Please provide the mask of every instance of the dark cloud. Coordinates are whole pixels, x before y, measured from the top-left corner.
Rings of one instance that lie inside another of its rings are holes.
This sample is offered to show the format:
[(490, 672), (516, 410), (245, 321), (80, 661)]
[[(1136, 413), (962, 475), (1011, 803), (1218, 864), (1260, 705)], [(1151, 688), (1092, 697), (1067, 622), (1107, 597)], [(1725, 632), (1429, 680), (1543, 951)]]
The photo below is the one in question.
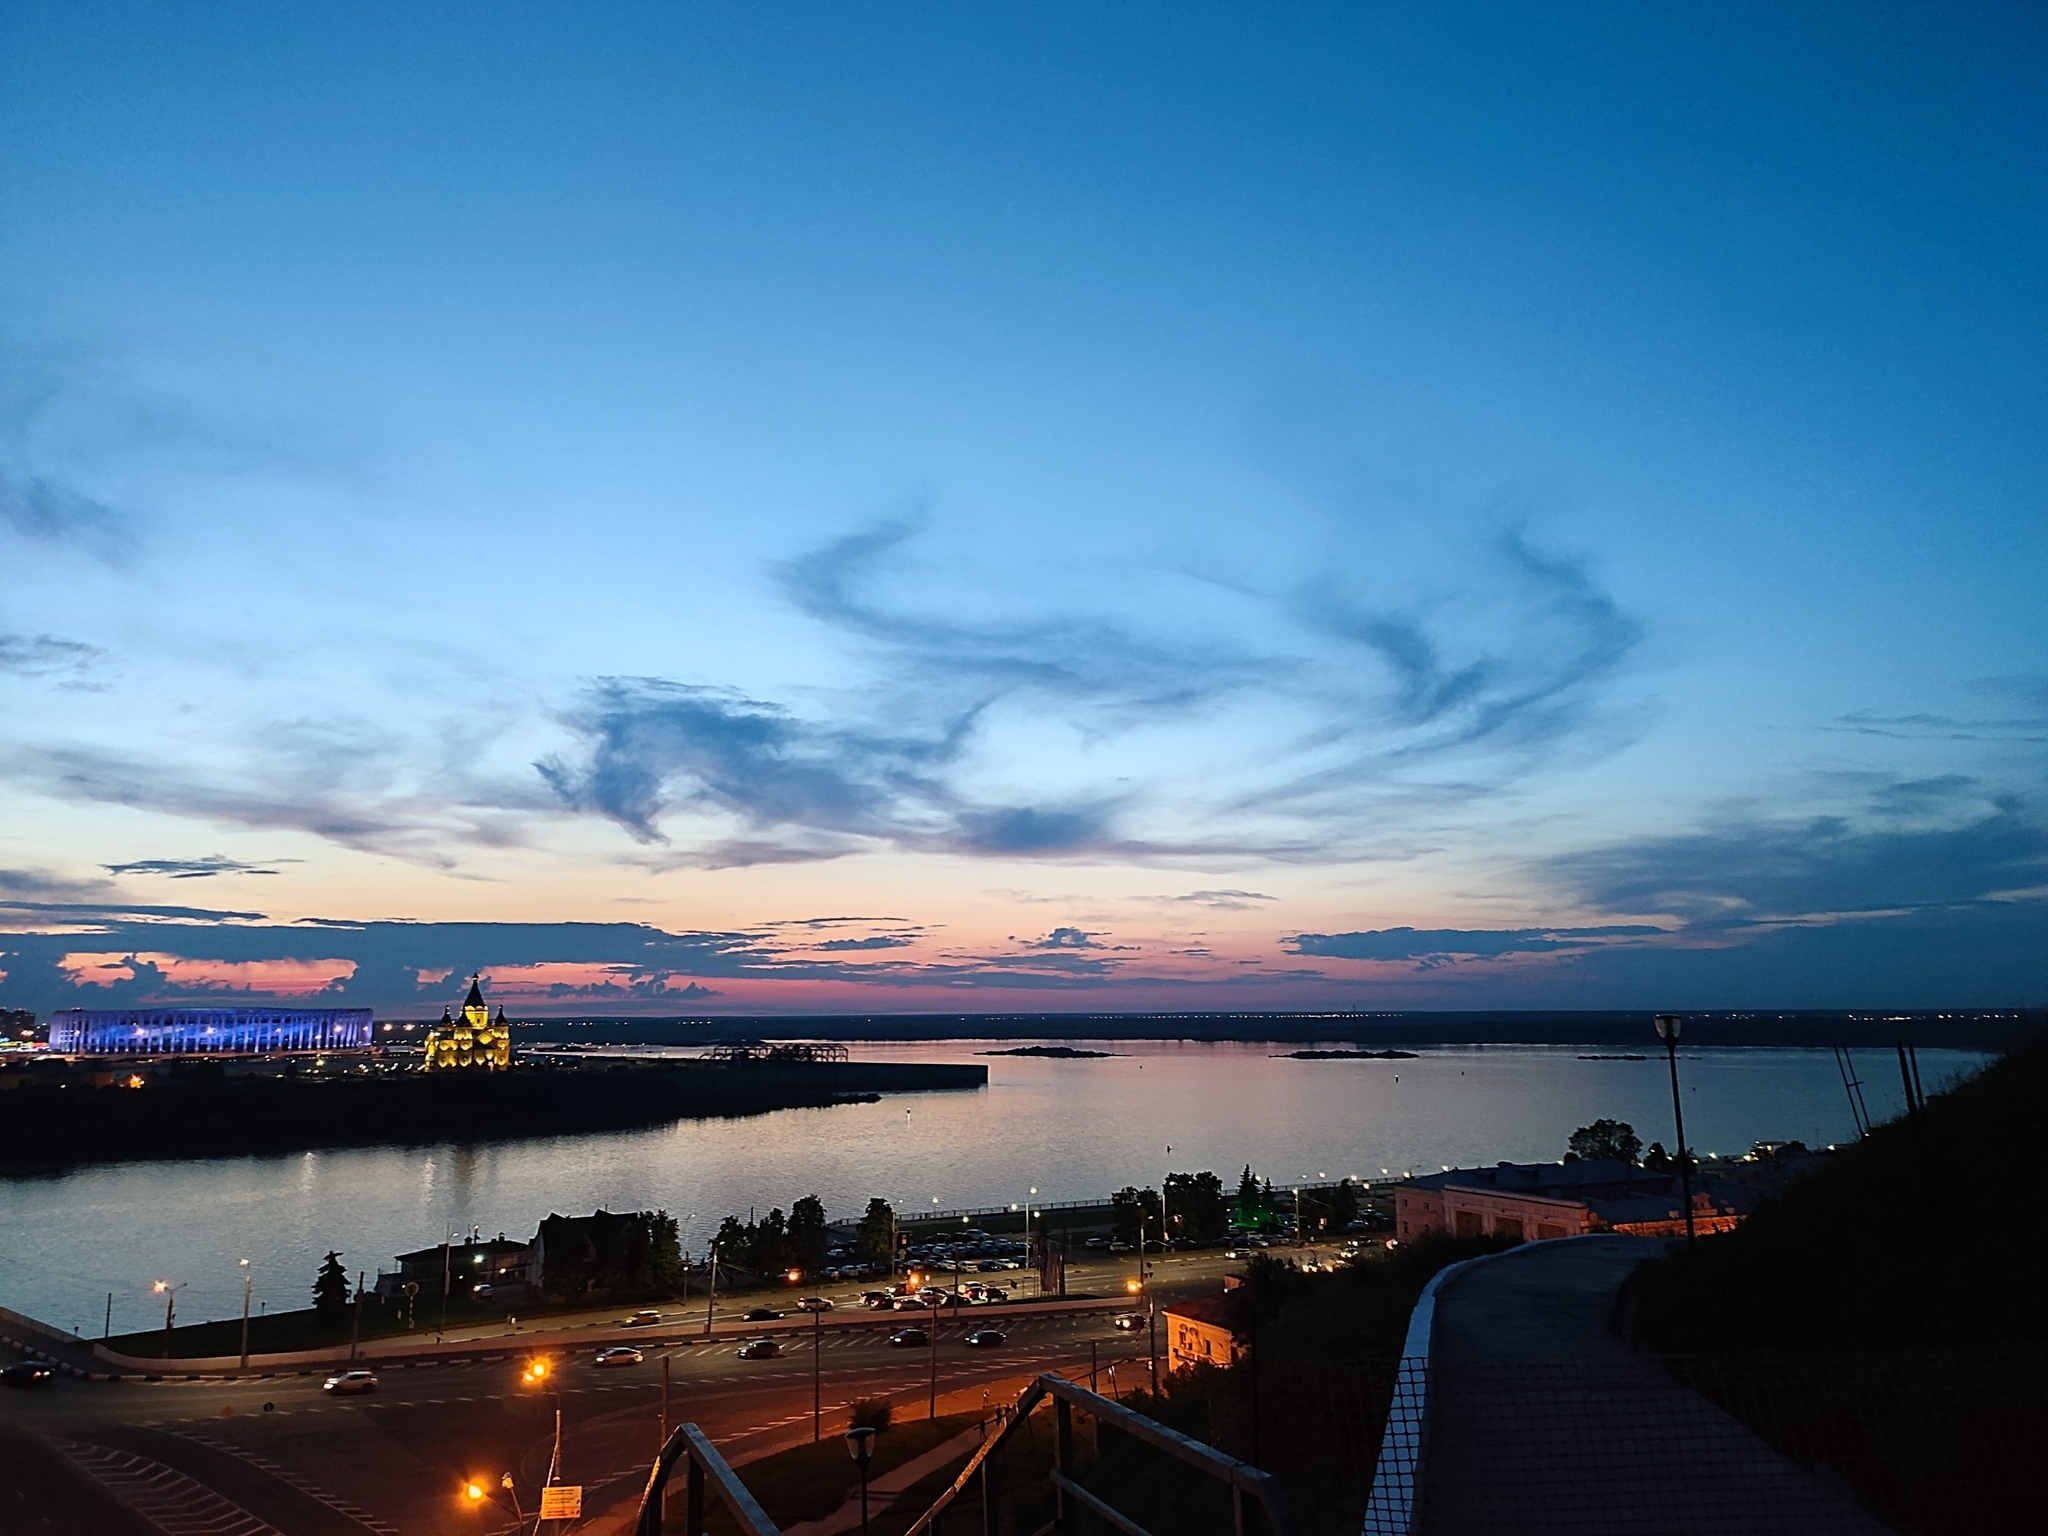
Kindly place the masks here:
[[(1847, 914), (1876, 913), (1978, 902), (2048, 887), (2048, 831), (2029, 807), (2011, 800), (1957, 824), (1929, 828), (1861, 823), (1840, 815), (1789, 822), (1730, 817), (1694, 833), (1650, 838), (1547, 860), (1543, 870), (1582, 902), (1613, 912), (1674, 914), (1695, 927), (1711, 928)], [(1929, 780), (1898, 787), (1925, 801)]]
[[(228, 874), (277, 875), (278, 869), (233, 859), (223, 855), (213, 855), (195, 859), (148, 859), (101, 866), (116, 876), (138, 874), (162, 876), (177, 879), (207, 878)], [(272, 860), (265, 863), (299, 862), (295, 860)]]
[(836, 939), (824, 941), (815, 947), (824, 952), (840, 952), (869, 951), (908, 947), (915, 941), (911, 938), (898, 935), (876, 935), (857, 939)]
[(1513, 954), (1545, 954), (1582, 950), (1611, 941), (1665, 936), (1666, 930), (1646, 925), (1617, 925), (1580, 928), (1540, 928), (1505, 930), (1419, 930), (1407, 927), (1334, 934), (1297, 934), (1287, 941), (1290, 952), (1300, 955), (1371, 961), (1414, 961), (1424, 969), (1463, 959), (1487, 960)]
[(1073, 926), (1060, 926), (1042, 938), (1025, 941), (1027, 948), (1042, 950), (1067, 950), (1100, 949), (1105, 947), (1095, 941), (1103, 935), (1086, 931)]

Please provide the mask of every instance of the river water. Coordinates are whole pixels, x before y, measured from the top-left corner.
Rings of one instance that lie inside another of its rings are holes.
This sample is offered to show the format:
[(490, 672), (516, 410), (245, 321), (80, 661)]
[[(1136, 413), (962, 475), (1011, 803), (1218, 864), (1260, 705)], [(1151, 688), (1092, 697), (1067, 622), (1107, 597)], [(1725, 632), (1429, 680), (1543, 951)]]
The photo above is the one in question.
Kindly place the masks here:
[[(1027, 1200), (1097, 1199), (1126, 1184), (1156, 1185), (1164, 1171), (1215, 1170), (1229, 1187), (1245, 1164), (1277, 1183), (1560, 1157), (1571, 1130), (1603, 1115), (1632, 1123), (1644, 1141), (1673, 1142), (1665, 1060), (1586, 1059), (1600, 1047), (1434, 1047), (1409, 1060), (1295, 1060), (1280, 1054), (1299, 1047), (1251, 1043), (1062, 1042), (1121, 1054), (1075, 1061), (978, 1053), (1029, 1041), (854, 1043), (855, 1059), (987, 1062), (991, 1081), (984, 1091), (886, 1096), (879, 1102), (577, 1137), (483, 1145), (333, 1150), (288, 1155), (88, 1167), (57, 1176), (0, 1181), (0, 1304), (97, 1336), (111, 1292), (115, 1333), (161, 1322), (151, 1280), (182, 1281), (178, 1315), (189, 1320), (239, 1314), (242, 1258), (251, 1260), (259, 1306), (304, 1307), (319, 1259), (331, 1247), (372, 1276), (399, 1252), (434, 1245), (448, 1228), (528, 1238), (546, 1214), (666, 1207), (682, 1221), (685, 1246), (698, 1250), (724, 1214), (781, 1206), (815, 1192), (835, 1219), (855, 1215), (876, 1194), (905, 1210), (987, 1206)], [(1740, 1152), (1759, 1139), (1799, 1139), (1818, 1146), (1854, 1137), (1849, 1105), (1831, 1052), (1776, 1048), (1681, 1052), (1688, 1138), (1699, 1152)], [(1904, 1107), (1894, 1058), (1874, 1049), (1856, 1053), (1871, 1114), (1888, 1119)], [(1921, 1051), (1923, 1083), (1929, 1093), (1984, 1064), (1973, 1052)]]

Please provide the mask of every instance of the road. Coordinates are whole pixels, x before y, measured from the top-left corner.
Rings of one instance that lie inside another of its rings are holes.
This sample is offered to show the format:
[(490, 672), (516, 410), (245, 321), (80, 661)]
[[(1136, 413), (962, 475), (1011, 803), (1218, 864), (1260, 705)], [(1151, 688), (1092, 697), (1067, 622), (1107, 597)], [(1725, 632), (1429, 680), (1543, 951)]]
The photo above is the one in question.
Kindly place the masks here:
[[(623, 1507), (636, 1496), (658, 1441), (661, 1353), (670, 1358), (670, 1423), (697, 1421), (736, 1465), (810, 1438), (813, 1406), (812, 1338), (788, 1339), (781, 1359), (741, 1361), (731, 1340), (674, 1343), (673, 1323), (641, 1366), (599, 1370), (587, 1350), (558, 1351), (546, 1391), (522, 1384), (523, 1354), (492, 1362), (382, 1369), (377, 1393), (340, 1400), (322, 1392), (318, 1377), (200, 1381), (59, 1382), (36, 1392), (0, 1392), (0, 1530), (58, 1536), (260, 1535), (265, 1527), (294, 1536), (473, 1534), (510, 1528), (509, 1509), (467, 1506), (459, 1492), (465, 1479), (480, 1478), (497, 1497), (500, 1475), (512, 1472), (519, 1500), (529, 1505), (548, 1467), (557, 1401), (564, 1421), (563, 1480), (585, 1484), (594, 1508)], [(1107, 1313), (1002, 1319), (998, 1308), (939, 1317), (936, 1387), (955, 1409), (972, 1406), (983, 1389), (998, 1403), (1030, 1376), (1049, 1369), (1085, 1377), (1093, 1359), (1119, 1366), (1124, 1388), (1143, 1384), (1145, 1336), (1116, 1332)], [(847, 1403), (863, 1397), (890, 1396), (901, 1414), (923, 1412), (931, 1388), (933, 1351), (891, 1348), (881, 1331), (826, 1328), (818, 1333), (815, 1361), (826, 1434), (839, 1432)], [(1161, 1268), (1160, 1295), (1214, 1289), (1224, 1266), (1217, 1255), (1169, 1259)], [(962, 1334), (993, 1323), (1007, 1329), (1007, 1345), (987, 1352), (962, 1347)], [(1106, 1265), (1085, 1279), (1112, 1293), (1123, 1271)], [(930, 1323), (923, 1313), (900, 1317), (903, 1325)], [(136, 1507), (153, 1510), (154, 1526), (136, 1518)]]

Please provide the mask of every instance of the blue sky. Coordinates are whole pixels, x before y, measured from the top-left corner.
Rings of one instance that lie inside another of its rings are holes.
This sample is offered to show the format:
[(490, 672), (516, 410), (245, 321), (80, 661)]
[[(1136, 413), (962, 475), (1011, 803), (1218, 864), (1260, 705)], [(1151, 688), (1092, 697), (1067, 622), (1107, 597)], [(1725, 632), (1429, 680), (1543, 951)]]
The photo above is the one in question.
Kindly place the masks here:
[(246, 990), (427, 1010), (469, 968), (528, 1010), (1914, 1005), (2012, 1003), (2048, 991), (2048, 640), (2044, 640), (2048, 22), (2025, 6), (1812, 8), (1045, 7), (1002, 15), (919, 7), (125, 7), (21, 6), (0, 27), (0, 992), (31, 1006)]

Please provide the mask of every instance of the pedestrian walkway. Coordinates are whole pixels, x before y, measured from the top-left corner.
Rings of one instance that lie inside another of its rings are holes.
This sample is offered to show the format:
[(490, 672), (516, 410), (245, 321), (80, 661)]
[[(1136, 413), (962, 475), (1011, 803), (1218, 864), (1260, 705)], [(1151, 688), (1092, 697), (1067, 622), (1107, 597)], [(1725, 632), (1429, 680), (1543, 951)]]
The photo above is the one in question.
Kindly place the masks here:
[(1609, 1328), (1620, 1289), (1639, 1263), (1662, 1252), (1662, 1240), (1611, 1236), (1530, 1244), (1463, 1268), (1438, 1287), (1429, 1346), (1427, 1411), (1415, 1529), (1419, 1536), (1558, 1532), (1581, 1536), (1884, 1536), (1884, 1528), (1712, 1404), (1676, 1383), (1655, 1360), (1629, 1349)]
[[(871, 1517), (891, 1507), (896, 1499), (918, 1483), (956, 1461), (962, 1461), (980, 1447), (985, 1429), (977, 1425), (875, 1479), (869, 1484), (866, 1508)], [(864, 1507), (856, 1491), (838, 1510), (820, 1520), (791, 1525), (783, 1536), (835, 1536), (861, 1528)]]

